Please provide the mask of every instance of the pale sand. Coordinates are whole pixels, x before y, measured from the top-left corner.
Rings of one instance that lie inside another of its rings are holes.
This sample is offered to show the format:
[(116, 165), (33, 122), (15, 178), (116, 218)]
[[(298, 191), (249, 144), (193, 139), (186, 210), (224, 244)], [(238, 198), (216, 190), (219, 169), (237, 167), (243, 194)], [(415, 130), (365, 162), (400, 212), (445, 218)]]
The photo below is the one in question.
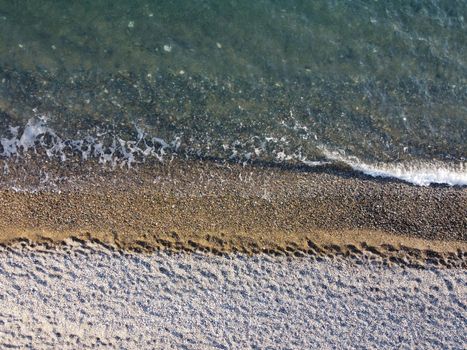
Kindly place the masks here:
[(235, 254), (223, 257), (201, 254), (167, 254), (159, 251), (149, 255), (117, 253), (89, 243), (87, 248), (80, 245), (50, 252), (41, 247), (33, 249), (26, 247), (0, 248), (0, 348), (67, 349), (105, 348), (128, 349), (349, 349), (463, 349), (467, 341), (467, 302), (466, 274), (464, 269), (427, 269), (421, 270), (363, 262), (360, 266), (342, 258), (316, 260), (312, 257), (301, 258), (273, 257), (262, 254), (251, 257)]

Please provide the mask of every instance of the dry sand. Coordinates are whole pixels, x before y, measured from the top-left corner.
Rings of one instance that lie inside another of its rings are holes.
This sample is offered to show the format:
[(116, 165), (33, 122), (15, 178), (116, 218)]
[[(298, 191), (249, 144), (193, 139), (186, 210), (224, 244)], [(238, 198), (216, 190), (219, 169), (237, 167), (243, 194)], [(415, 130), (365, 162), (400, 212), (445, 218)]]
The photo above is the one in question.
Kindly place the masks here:
[(397, 265), (390, 267), (368, 261), (358, 265), (344, 258), (324, 258), (318, 261), (312, 255), (304, 258), (276, 257), (262, 254), (250, 256), (234, 254), (222, 257), (203, 254), (168, 254), (157, 251), (151, 254), (118, 253), (94, 244), (61, 247), (52, 251), (40, 247), (18, 246), (0, 249), (0, 347), (28, 349), (108, 349), (395, 349), (463, 349), (467, 341), (467, 301), (466, 274), (464, 269), (412, 269)]

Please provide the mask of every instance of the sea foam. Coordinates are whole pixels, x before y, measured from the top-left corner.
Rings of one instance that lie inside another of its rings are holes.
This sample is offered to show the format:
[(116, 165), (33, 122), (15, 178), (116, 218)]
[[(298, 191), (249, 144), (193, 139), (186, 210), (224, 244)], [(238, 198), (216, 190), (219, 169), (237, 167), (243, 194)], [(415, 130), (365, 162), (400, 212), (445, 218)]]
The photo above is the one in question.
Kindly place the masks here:
[(372, 177), (395, 178), (420, 186), (428, 186), (431, 184), (445, 184), (451, 186), (467, 186), (467, 165), (465, 162), (457, 163), (445, 163), (437, 161), (426, 162), (418, 161), (413, 161), (409, 163), (375, 163), (373, 164), (362, 161), (356, 157), (343, 155), (341, 152), (334, 151), (334, 152), (321, 148), (327, 159), (340, 162), (346, 164), (356, 171), (361, 172)]
[(169, 143), (157, 137), (150, 138), (145, 135), (143, 129), (137, 128), (138, 135), (135, 140), (125, 140), (115, 135), (106, 141), (101, 137), (105, 135), (104, 132), (100, 137), (88, 136), (83, 139), (64, 139), (57, 134), (52, 128), (47, 125), (47, 118), (43, 117), (29, 119), (21, 134), (18, 127), (10, 127), (10, 137), (4, 137), (0, 138), (1, 151), (0, 156), (4, 158), (20, 157), (28, 152), (36, 152), (39, 148), (45, 151), (49, 158), (58, 158), (65, 162), (69, 155), (79, 155), (84, 160), (91, 158), (96, 158), (100, 164), (107, 165), (111, 165), (112, 167), (126, 165), (130, 167), (135, 163), (142, 161), (148, 158), (154, 158), (162, 162), (167, 149), (175, 151), (179, 148), (179, 138), (175, 138), (172, 142)]
[[(23, 156), (28, 153), (35, 152), (39, 149), (44, 150), (48, 158), (57, 158), (64, 162), (71, 155), (78, 155), (84, 160), (97, 159), (100, 164), (120, 167), (125, 166), (131, 167), (135, 164), (144, 162), (149, 159), (154, 159), (163, 163), (165, 155), (175, 155), (181, 146), (181, 137), (175, 137), (170, 143), (158, 137), (152, 137), (147, 134), (142, 127), (135, 126), (137, 134), (135, 140), (125, 140), (117, 135), (111, 136), (105, 133), (74, 140), (61, 138), (47, 123), (47, 117), (37, 117), (29, 120), (24, 128), (16, 127), (9, 127), (9, 137), (0, 137), (0, 157), (6, 159)], [(427, 186), (431, 184), (445, 184), (451, 186), (467, 186), (467, 162), (451, 163), (435, 161), (430, 162), (414, 161), (403, 163), (371, 163), (363, 161), (356, 157), (346, 155), (342, 152), (329, 150), (324, 145), (319, 148), (326, 159), (322, 160), (309, 160), (300, 152), (291, 155), (281, 151), (276, 153), (276, 162), (299, 161), (311, 167), (326, 165), (335, 162), (345, 163), (355, 170), (374, 177), (395, 178), (420, 186)], [(240, 160), (250, 160), (251, 152), (242, 155), (236, 157)], [(256, 156), (262, 153), (255, 149)], [(269, 142), (267, 137), (263, 143)], [(265, 150), (264, 144), (261, 150)], [(9, 171), (4, 169), (4, 173)]]

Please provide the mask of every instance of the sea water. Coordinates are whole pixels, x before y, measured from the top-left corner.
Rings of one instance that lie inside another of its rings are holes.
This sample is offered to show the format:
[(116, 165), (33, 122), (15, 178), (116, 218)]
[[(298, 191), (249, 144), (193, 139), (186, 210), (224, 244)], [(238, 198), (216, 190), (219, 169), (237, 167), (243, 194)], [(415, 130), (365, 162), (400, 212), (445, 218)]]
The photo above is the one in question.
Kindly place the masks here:
[(467, 10), (465, 1), (221, 1), (204, 0), (159, 2), (126, 0), (81, 2), (57, 1), (0, 1), (0, 158), (11, 159), (42, 148), (47, 156), (66, 162), (72, 154), (106, 164), (135, 165), (148, 159), (163, 161), (168, 155), (182, 158), (265, 164), (304, 164), (310, 166), (332, 163), (345, 163), (356, 170), (375, 176), (394, 177), (420, 185), (435, 183), (466, 186), (467, 126), (467, 30), (464, 16)]

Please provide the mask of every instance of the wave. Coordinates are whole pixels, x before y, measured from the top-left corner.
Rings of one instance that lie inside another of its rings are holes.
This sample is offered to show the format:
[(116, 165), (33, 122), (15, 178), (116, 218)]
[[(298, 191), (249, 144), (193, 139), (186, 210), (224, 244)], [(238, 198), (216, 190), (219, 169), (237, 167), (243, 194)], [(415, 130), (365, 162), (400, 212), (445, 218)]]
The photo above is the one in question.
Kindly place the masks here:
[(396, 178), (415, 185), (422, 186), (428, 186), (432, 184), (443, 184), (451, 186), (467, 186), (467, 163), (463, 162), (454, 164), (455, 163), (429, 162), (413, 161), (409, 163), (377, 163), (373, 164), (362, 161), (356, 157), (346, 156), (339, 152), (335, 151), (331, 151), (321, 148), (327, 159), (343, 163), (349, 166), (354, 170), (373, 177), (390, 178)]
[(116, 136), (111, 137), (107, 142), (104, 140), (106, 133), (99, 134), (98, 136), (88, 136), (83, 139), (71, 140), (67, 140), (60, 137), (53, 129), (47, 126), (47, 117), (31, 118), (24, 128), (23, 132), (20, 134), (19, 127), (10, 127), (10, 137), (6, 137), (0, 138), (0, 144), (1, 148), (0, 157), (9, 158), (16, 156), (20, 156), (30, 151), (34, 152), (40, 149), (45, 150), (46, 154), (49, 158), (57, 157), (66, 162), (68, 155), (78, 155), (84, 160), (91, 158), (96, 158), (100, 164), (108, 164), (114, 167), (118, 165), (125, 165), (129, 166), (140, 161), (151, 157), (161, 161), (168, 150), (177, 150), (180, 144), (179, 138), (175, 138), (172, 142), (167, 142), (160, 138), (156, 137), (148, 138), (142, 129), (136, 128), (137, 132), (137, 136), (135, 140), (125, 140)]
[[(125, 140), (115, 135), (109, 136), (107, 132), (77, 140), (66, 140), (60, 137), (52, 128), (48, 126), (46, 117), (31, 118), (24, 128), (16, 127), (9, 127), (9, 137), (0, 137), (0, 158), (20, 157), (30, 152), (36, 152), (40, 149), (45, 151), (48, 158), (58, 158), (64, 162), (71, 155), (79, 155), (84, 161), (92, 158), (97, 159), (100, 164), (107, 165), (114, 167), (118, 165), (132, 167), (133, 164), (142, 163), (151, 158), (163, 162), (166, 155), (176, 155), (181, 145), (181, 138), (175, 137), (171, 143), (157, 137), (149, 137), (142, 128), (135, 126), (138, 136), (133, 140)], [(428, 162), (414, 161), (403, 163), (368, 163), (354, 156), (348, 156), (340, 151), (332, 151), (324, 146), (319, 147), (324, 160), (309, 160), (300, 152), (290, 155), (282, 151), (278, 152), (274, 151), (274, 161), (280, 162), (298, 161), (310, 167), (317, 167), (334, 163), (344, 163), (354, 170), (373, 177), (392, 178), (399, 179), (420, 186), (428, 186), (432, 184), (443, 184), (451, 186), (467, 186), (467, 163), (463, 162), (454, 164), (436, 161)], [(239, 153), (234, 154), (240, 162), (251, 159), (251, 151), (243, 155)], [(265, 149), (255, 149), (255, 153), (259, 155)], [(264, 142), (275, 142), (275, 138), (271, 141), (266, 137)]]

